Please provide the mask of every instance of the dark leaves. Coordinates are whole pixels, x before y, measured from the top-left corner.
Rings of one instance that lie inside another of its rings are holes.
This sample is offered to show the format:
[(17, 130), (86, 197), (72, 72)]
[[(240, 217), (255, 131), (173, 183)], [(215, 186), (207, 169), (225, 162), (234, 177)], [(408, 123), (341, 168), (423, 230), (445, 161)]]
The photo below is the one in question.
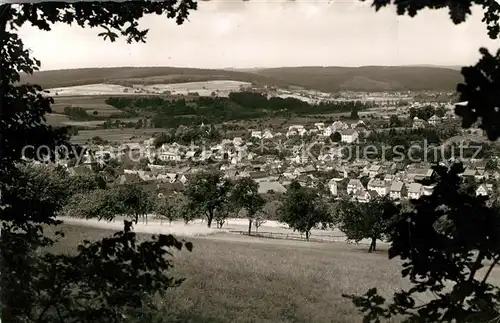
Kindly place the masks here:
[[(463, 180), (459, 177), (464, 168), (458, 164), (448, 168), (435, 166), (436, 180), (433, 194), (413, 201), (411, 210), (401, 209), (400, 214), (396, 215), (389, 231), (391, 245), (389, 252), (389, 258), (399, 257), (403, 262), (401, 274), (409, 279), (413, 287), (407, 291), (395, 293), (393, 303), (386, 308), (387, 312), (380, 310), (373, 298), (373, 289), (363, 297), (354, 299), (356, 304), (368, 319), (377, 321), (375, 315), (402, 315), (408, 318), (408, 322), (427, 320), (434, 322), (448, 322), (454, 319), (458, 321), (487, 321), (497, 316), (500, 298), (486, 296), (486, 290), (498, 293), (499, 289), (476, 275), (485, 259), (498, 256), (500, 252), (500, 213), (498, 208), (482, 197), (476, 197), (474, 191), (462, 190)], [(419, 310), (415, 313), (416, 306), (415, 301), (420, 293), (433, 292), (435, 299), (419, 305)], [(482, 305), (471, 307), (465, 304), (471, 302)], [(453, 286), (452, 290), (445, 289), (445, 286)]]
[[(196, 2), (171, 0), (158, 2), (135, 1), (118, 3), (114, 2), (42, 3), (13, 5), (9, 4), (0, 5), (0, 118), (0, 189), (2, 193), (0, 216), (2, 223), (1, 247), (2, 255), (2, 320), (9, 322), (93, 322), (123, 322), (123, 314), (130, 307), (137, 308), (153, 294), (178, 285), (183, 281), (165, 275), (171, 266), (167, 258), (169, 246), (180, 248), (183, 244), (171, 237), (137, 243), (130, 221), (124, 223), (124, 231), (114, 236), (95, 243), (86, 242), (78, 247), (79, 255), (73, 256), (44, 254), (41, 258), (36, 251), (36, 247), (49, 245), (54, 241), (43, 234), (42, 225), (57, 225), (62, 223), (54, 217), (70, 197), (80, 193), (82, 198), (89, 195), (90, 182), (70, 183), (49, 177), (33, 176), (19, 167), (23, 157), (55, 161), (58, 147), (69, 147), (67, 129), (55, 129), (46, 125), (44, 115), (51, 112), (52, 99), (37, 85), (19, 84), (21, 73), (30, 74), (39, 69), (40, 62), (32, 57), (17, 34), (19, 27), (29, 24), (41, 30), (50, 31), (53, 23), (76, 24), (82, 27), (103, 27), (107, 32), (99, 35), (111, 41), (122, 35), (128, 42), (145, 41), (147, 30), (140, 30), (137, 21), (146, 14), (154, 13), (175, 19), (180, 24), (196, 6)], [(151, 208), (139, 190), (125, 188), (122, 192), (125, 197), (118, 205), (120, 211), (143, 214)], [(100, 198), (102, 209), (93, 208), (87, 215), (110, 218), (116, 214), (117, 207)], [(37, 149), (43, 146), (45, 150), (37, 154)]]
[(462, 68), (462, 73), (465, 81), (457, 86), (457, 90), (460, 94), (460, 101), (466, 101), (466, 104), (457, 105), (455, 110), (457, 115), (462, 117), (462, 125), (465, 129), (471, 127), (474, 123), (479, 122), (479, 127), (485, 130), (490, 140), (496, 140), (500, 135), (500, 97), (497, 92), (500, 87), (500, 51), (494, 56), (489, 53), (487, 49), (483, 48), (480, 50), (482, 57), (476, 65)]
[(499, 24), (500, 8), (500, 4), (494, 0), (455, 0), (457, 1), (441, 0), (426, 1), (418, 0), (373, 0), (372, 5), (377, 11), (393, 3), (396, 7), (396, 11), (398, 15), (407, 15), (414, 18), (419, 12), (425, 9), (442, 9), (447, 8), (451, 19), (453, 23), (458, 24), (465, 22), (468, 17), (471, 13), (471, 7), (474, 5), (478, 5), (482, 7), (484, 12), (483, 21), (486, 25), (489, 37), (493, 39), (498, 37), (500, 30)]

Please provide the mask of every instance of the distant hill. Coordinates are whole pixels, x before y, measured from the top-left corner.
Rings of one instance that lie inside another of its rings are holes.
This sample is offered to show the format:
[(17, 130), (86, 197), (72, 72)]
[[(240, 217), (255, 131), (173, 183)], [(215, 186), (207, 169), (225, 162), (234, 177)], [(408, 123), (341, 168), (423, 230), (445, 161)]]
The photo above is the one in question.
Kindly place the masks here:
[(411, 90), (415, 91), (426, 90), (451, 91), (455, 90), (457, 84), (463, 80), (459, 71), (449, 68), (422, 66), (406, 66), (388, 67), (376, 66), (354, 67), (294, 67), (241, 69), (237, 70), (181, 68), (167, 67), (131, 67), (74, 69), (37, 72), (33, 76), (24, 75), (20, 81), (39, 84), (47, 88), (92, 84), (105, 82), (124, 85), (139, 84), (147, 84), (176, 83), (218, 80), (229, 80), (250, 82), (262, 85), (270, 85), (278, 87), (301, 87), (326, 92), (334, 92), (342, 90), (363, 91), (390, 91)]
[(102, 83), (108, 83), (124, 85), (139, 84), (163, 84), (193, 82), (201, 82), (215, 80), (230, 80), (248, 82), (252, 82), (265, 85), (287, 86), (286, 82), (272, 79), (268, 77), (243, 72), (226, 70), (186, 68), (166, 67), (118, 67), (114, 68), (94, 68), (72, 69), (43, 71), (37, 72), (32, 75), (23, 75), (20, 82), (25, 82), (38, 84), (46, 88), (50, 88), (91, 84)]
[(463, 80), (460, 72), (454, 69), (433, 67), (415, 66), (401, 66), (389, 67), (375, 66), (353, 67), (314, 67), (289, 67), (262, 69), (253, 71), (249, 70), (250, 73), (268, 77), (286, 82), (290, 84), (297, 85), (326, 92), (334, 92), (339, 90), (370, 91), (397, 90), (412, 90), (416, 91), (425, 90), (436, 90), (447, 91), (456, 89), (456, 85)]

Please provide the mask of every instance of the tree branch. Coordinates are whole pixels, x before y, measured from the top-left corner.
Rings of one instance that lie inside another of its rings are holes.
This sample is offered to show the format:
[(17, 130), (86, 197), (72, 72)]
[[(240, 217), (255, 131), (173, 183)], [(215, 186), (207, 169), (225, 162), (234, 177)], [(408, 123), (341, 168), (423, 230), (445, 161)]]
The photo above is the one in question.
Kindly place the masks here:
[(500, 260), (500, 255), (497, 255), (493, 262), (488, 269), (488, 270), (483, 279), (481, 283), (482, 284), (484, 285), (489, 277), (489, 276), (494, 268), (498, 263)]

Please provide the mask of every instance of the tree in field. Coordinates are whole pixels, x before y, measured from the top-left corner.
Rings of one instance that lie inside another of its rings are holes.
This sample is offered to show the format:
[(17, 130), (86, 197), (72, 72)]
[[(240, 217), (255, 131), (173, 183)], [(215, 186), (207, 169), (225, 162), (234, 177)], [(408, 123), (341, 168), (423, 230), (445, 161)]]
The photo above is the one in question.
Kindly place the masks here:
[(350, 119), (354, 120), (358, 120), (359, 118), (358, 111), (357, 107), (353, 107), (350, 114)]
[(327, 207), (314, 190), (301, 186), (298, 182), (294, 181), (287, 192), (280, 212), (280, 222), (287, 223), (293, 230), (301, 233), (305, 233), (307, 242), (309, 241), (311, 230), (319, 225), (325, 227), (331, 223), (331, 216)]
[(136, 224), (138, 223), (138, 219), (142, 217), (144, 222), (147, 224), (147, 215), (154, 210), (154, 201), (152, 196), (143, 189), (140, 185), (130, 184), (126, 184), (118, 187), (117, 194), (117, 207), (121, 210), (121, 214), (129, 215), (133, 216), (133, 218)]
[(118, 189), (94, 189), (96, 190), (87, 191), (74, 194), (62, 210), (61, 214), (70, 217), (87, 219), (112, 220), (123, 211), (120, 206)]
[(159, 217), (162, 225), (164, 219), (168, 220), (170, 225), (175, 220), (180, 218), (179, 207), (182, 201), (177, 196), (173, 195), (174, 196), (160, 197), (155, 200), (154, 211), (158, 218)]
[(376, 241), (385, 239), (391, 223), (391, 218), (386, 215), (392, 212), (391, 208), (395, 207), (388, 197), (378, 197), (366, 203), (361, 203), (349, 200), (341, 200), (336, 207), (335, 222), (339, 229), (346, 235), (347, 239), (357, 243), (363, 239), (370, 239), (371, 241), (368, 252), (376, 251)]
[(341, 140), (341, 134), (337, 131), (333, 133), (330, 137), (331, 141), (334, 142), (340, 142)]
[(227, 180), (223, 178), (223, 174), (217, 170), (213, 172), (202, 172), (196, 175), (194, 179), (190, 183), (185, 193), (189, 204), (189, 209), (195, 213), (206, 217), (207, 221), (207, 226), (210, 228), (216, 214), (216, 211), (220, 213), (227, 204), (232, 187), (231, 183)]
[(33, 145), (36, 149), (42, 145), (51, 149), (50, 156), (55, 159), (55, 146), (69, 146), (67, 129), (61, 128), (55, 129), (44, 123), (44, 115), (51, 112), (52, 98), (40, 94), (41, 86), (18, 83), (22, 73), (31, 74), (40, 67), (40, 62), (33, 58), (17, 32), (26, 23), (44, 31), (50, 31), (53, 24), (57, 23), (77, 25), (81, 27), (98, 27), (106, 30), (98, 36), (113, 41), (121, 35), (129, 42), (145, 41), (147, 30), (139, 29), (138, 20), (146, 14), (153, 13), (176, 19), (180, 25), (191, 10), (196, 9), (196, 4), (189, 0), (180, 2), (144, 2), (104, 3), (90, 2), (68, 3), (0, 4), (0, 11), (0, 130), (0, 189), (2, 196), (0, 203), (1, 234), (0, 243), (1, 256), (2, 322), (124, 322), (123, 315), (149, 301), (150, 296), (177, 285), (178, 281), (167, 275), (171, 265), (166, 248), (183, 246), (172, 236), (160, 235), (158, 239), (138, 243), (128, 221), (124, 223), (124, 230), (109, 238), (93, 243), (85, 243), (77, 250), (75, 255), (55, 255), (37, 252), (37, 248), (52, 244), (54, 239), (43, 234), (43, 226), (60, 224), (55, 215), (63, 208), (60, 197), (53, 197), (52, 184), (36, 185), (26, 177), (18, 166), (22, 161), (23, 146)]
[(231, 195), (235, 206), (240, 209), (243, 209), (245, 212), (249, 222), (248, 229), (248, 235), (251, 235), (251, 231), (252, 225), (256, 218), (257, 214), (261, 211), (265, 204), (264, 198), (259, 194), (258, 189), (258, 185), (255, 181), (247, 177), (243, 177), (245, 178), (238, 179), (234, 185)]

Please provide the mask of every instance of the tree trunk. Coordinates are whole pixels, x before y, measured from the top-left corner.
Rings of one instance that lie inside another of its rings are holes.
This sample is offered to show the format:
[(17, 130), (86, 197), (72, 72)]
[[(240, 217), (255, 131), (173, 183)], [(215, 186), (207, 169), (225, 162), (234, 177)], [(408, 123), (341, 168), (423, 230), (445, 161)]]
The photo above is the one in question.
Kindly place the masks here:
[(251, 234), (251, 229), (253, 221), (252, 219), (247, 219), (249, 220), (248, 233), (249, 237)]
[(209, 212), (209, 214), (207, 216), (207, 227), (210, 228), (211, 228), (211, 226), (213, 218), (213, 212)]
[(372, 240), (368, 251), (370, 254), (373, 250), (374, 253), (376, 250), (376, 238), (372, 238)]
[(307, 231), (305, 232), (306, 236), (306, 241), (309, 241), (310, 233), (311, 232)]
[(146, 213), (145, 218), (145, 223), (147, 226), (148, 222), (148, 218)]

